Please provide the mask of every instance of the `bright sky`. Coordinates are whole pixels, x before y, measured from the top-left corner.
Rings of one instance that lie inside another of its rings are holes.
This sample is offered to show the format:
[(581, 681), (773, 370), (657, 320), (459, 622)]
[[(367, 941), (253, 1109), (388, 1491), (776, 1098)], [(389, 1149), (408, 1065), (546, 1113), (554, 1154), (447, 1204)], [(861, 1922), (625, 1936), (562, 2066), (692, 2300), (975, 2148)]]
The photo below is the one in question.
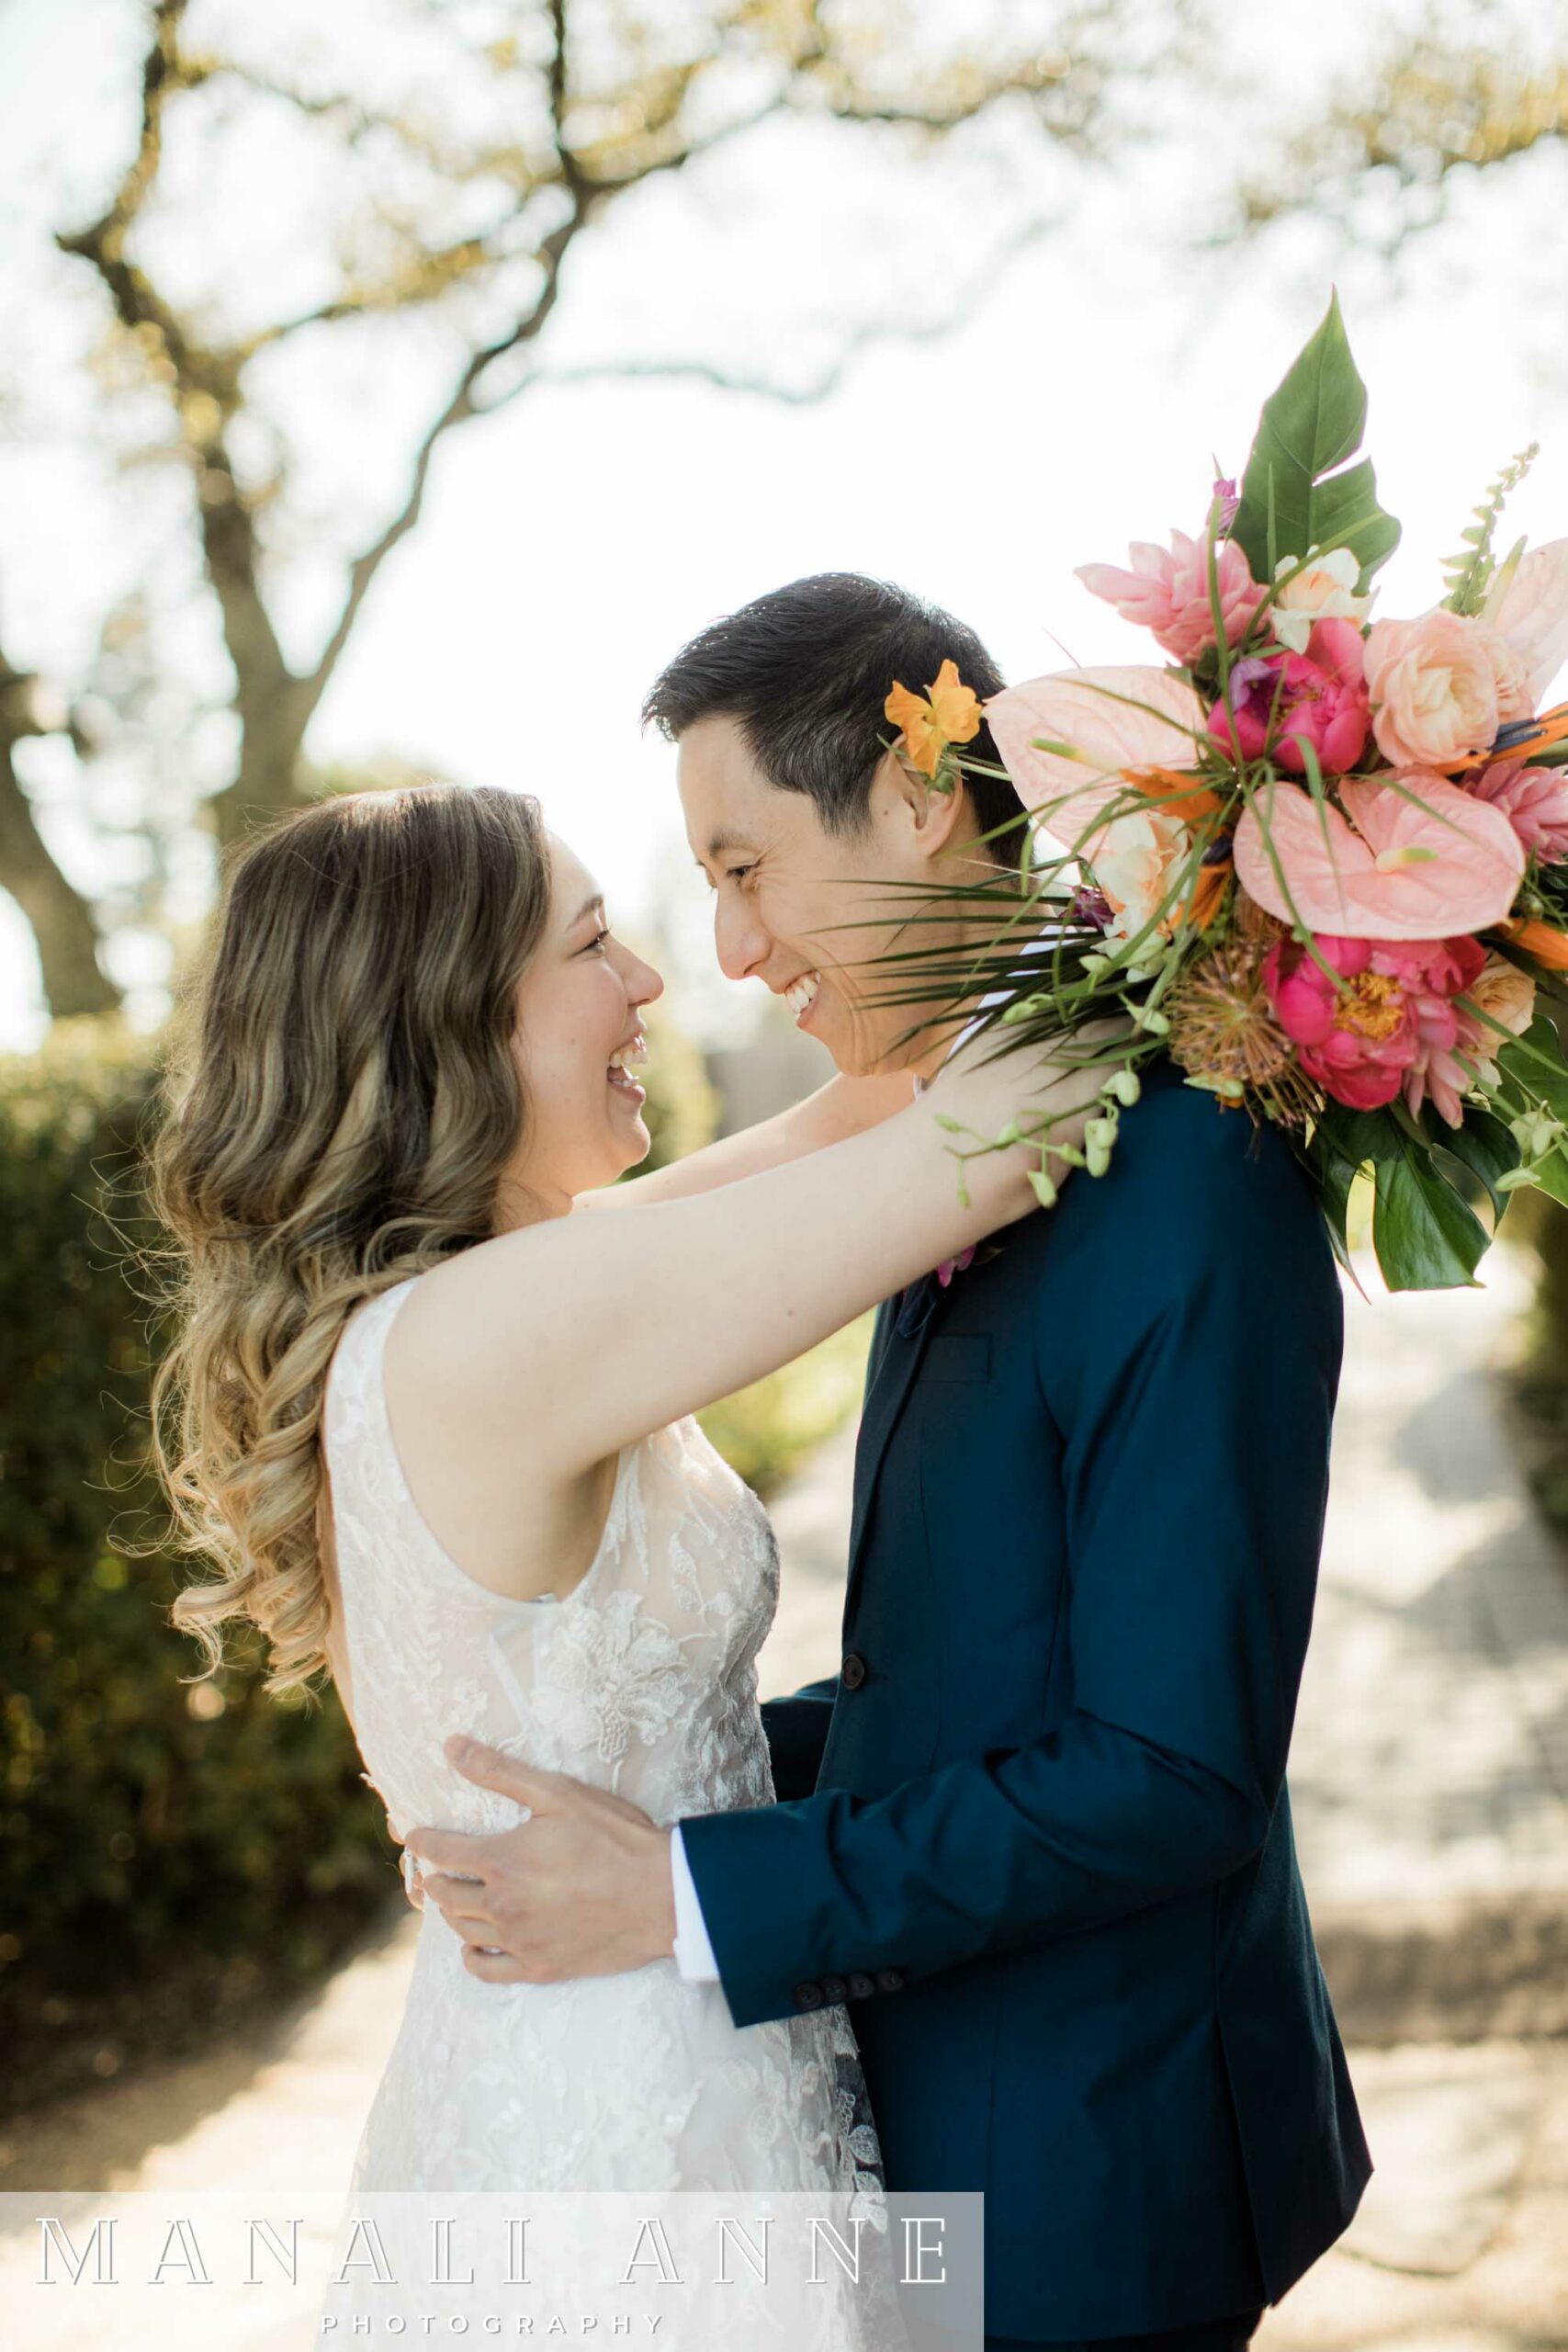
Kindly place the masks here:
[[(564, 366), (618, 352), (717, 354), (734, 366), (807, 379), (850, 325), (897, 300), (929, 318), (983, 271), (1009, 208), (1060, 213), (1059, 224), (1014, 260), (957, 336), (866, 352), (830, 399), (796, 408), (677, 382), (541, 388), (444, 446), (421, 528), (385, 569), (310, 741), (321, 762), (395, 754), (467, 779), (527, 786), (606, 886), (614, 917), (636, 929), (660, 908), (688, 979), (682, 1009), (709, 1034), (735, 1033), (734, 990), (700, 980), (707, 896), (682, 844), (667, 747), (638, 739), (637, 704), (663, 659), (705, 620), (803, 571), (853, 568), (908, 582), (977, 626), (1010, 677), (1151, 650), (1072, 578), (1073, 566), (1200, 522), (1216, 454), (1239, 469), (1260, 401), (1320, 314), (1336, 276), (1371, 401), (1370, 437), (1384, 503), (1404, 521), (1405, 543), (1383, 576), (1382, 609), (1418, 612), (1441, 593), (1437, 568), (1496, 468), (1532, 437), (1546, 447), (1509, 519), (1537, 539), (1568, 531), (1568, 280), (1562, 158), (1551, 155), (1455, 189), (1452, 222), (1411, 244), (1396, 270), (1341, 253), (1323, 223), (1292, 225), (1250, 251), (1201, 251), (1183, 240), (1238, 141), (1286, 127), (1302, 55), (1320, 63), (1410, 9), (1270, 0), (1270, 52), (1207, 113), (1190, 96), (1166, 139), (1111, 173), (1078, 173), (1004, 122), (939, 163), (909, 164), (814, 130), (765, 138), (702, 179), (653, 190), (612, 219), (569, 284), (552, 356)], [(73, 347), (36, 315), (41, 182), (125, 120), (128, 0), (0, 0), (0, 220), (9, 327), (0, 377), (23, 389), (34, 352), (69, 368)], [(12, 661), (72, 671), (109, 597), (145, 563), (147, 492), (133, 477), (106, 502), (79, 445), (85, 406), (0, 455), (0, 639)], [(310, 650), (339, 575), (311, 543), (311, 499), (324, 548), (396, 489), (403, 423), (441, 355), (421, 351), (399, 377), (278, 387), (295, 431), (331, 408), (336, 437), (313, 475), (279, 605), (291, 648)], [(0, 1045), (28, 1044), (41, 1023), (27, 927), (0, 899)], [(69, 755), (52, 746), (28, 770), (59, 852), (85, 878), (97, 854), (73, 816)], [(156, 1010), (157, 955), (132, 938), (121, 952), (143, 1017)]]

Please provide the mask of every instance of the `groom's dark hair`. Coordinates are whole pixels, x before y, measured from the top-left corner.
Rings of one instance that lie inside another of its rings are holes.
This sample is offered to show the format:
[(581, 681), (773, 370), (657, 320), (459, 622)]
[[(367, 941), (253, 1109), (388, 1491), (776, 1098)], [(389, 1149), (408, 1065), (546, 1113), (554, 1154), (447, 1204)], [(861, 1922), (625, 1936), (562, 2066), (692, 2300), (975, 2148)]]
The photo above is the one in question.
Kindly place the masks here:
[[(669, 662), (645, 698), (642, 718), (674, 741), (701, 718), (724, 715), (737, 719), (756, 762), (773, 786), (810, 797), (825, 831), (852, 838), (866, 831), (873, 775), (895, 731), (885, 716), (885, 701), (895, 681), (921, 693), (934, 681), (944, 658), (955, 661), (962, 680), (984, 700), (1005, 682), (976, 633), (944, 611), (897, 585), (852, 573), (822, 573), (790, 582), (708, 626)], [(982, 833), (1020, 816), (1022, 805), (1006, 778), (965, 775), (964, 780)], [(999, 863), (1016, 864), (1021, 836), (1014, 827), (987, 845)], [(989, 729), (983, 726), (964, 754), (1000, 766)]]

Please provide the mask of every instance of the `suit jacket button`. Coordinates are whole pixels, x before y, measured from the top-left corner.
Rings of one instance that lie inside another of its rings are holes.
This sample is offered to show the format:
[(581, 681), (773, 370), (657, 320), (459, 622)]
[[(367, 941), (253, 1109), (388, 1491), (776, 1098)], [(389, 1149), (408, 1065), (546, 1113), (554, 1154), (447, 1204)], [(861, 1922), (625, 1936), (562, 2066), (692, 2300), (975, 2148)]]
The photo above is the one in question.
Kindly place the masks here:
[(903, 1988), (905, 1981), (903, 1974), (897, 1971), (889, 1969), (876, 1972), (875, 1985), (878, 1991), (888, 1993), (896, 1992)]
[(824, 1996), (821, 1986), (811, 1981), (805, 1981), (793, 1987), (793, 1997), (796, 2008), (802, 2011), (813, 2010), (824, 2006)]
[(868, 1670), (863, 1657), (854, 1653), (850, 1653), (843, 1659), (840, 1673), (840, 1680), (843, 1688), (852, 1691), (860, 1689), (866, 1679)]
[(847, 1980), (847, 1994), (849, 1998), (858, 2001), (872, 1996), (877, 1989), (874, 1978), (865, 1973), (857, 1972), (851, 1973)]
[(820, 1990), (823, 2002), (829, 2005), (840, 2005), (847, 1996), (848, 1989), (846, 1982), (842, 1977), (833, 1974), (827, 1974), (821, 1981)]

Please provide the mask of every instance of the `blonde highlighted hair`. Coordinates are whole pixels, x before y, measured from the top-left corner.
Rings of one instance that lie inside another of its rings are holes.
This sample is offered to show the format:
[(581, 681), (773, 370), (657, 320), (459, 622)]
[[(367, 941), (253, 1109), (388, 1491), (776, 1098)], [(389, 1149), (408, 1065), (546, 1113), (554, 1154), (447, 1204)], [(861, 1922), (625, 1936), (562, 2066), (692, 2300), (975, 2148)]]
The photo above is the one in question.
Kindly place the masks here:
[(547, 927), (551, 884), (539, 805), (528, 795), (434, 785), (327, 800), (288, 818), (243, 848), (228, 878), (209, 957), (182, 1014), (186, 1043), (167, 1072), (165, 1119), (152, 1153), (153, 1202), (180, 1254), (175, 1339), (160, 1369), (153, 1398), (154, 1448), (184, 1545), (219, 1566), (177, 1597), (173, 1622), (202, 1643), (209, 1674), (221, 1663), (223, 1622), (246, 1617), (267, 1636), (273, 1691), (302, 1686), (327, 1664), (328, 1602), (316, 1528), (323, 1477), (319, 1443), (327, 1368), (347, 1317), (361, 1301), (491, 1236), (501, 1176), (523, 1138), (526, 1108), (513, 1046), (516, 989)]

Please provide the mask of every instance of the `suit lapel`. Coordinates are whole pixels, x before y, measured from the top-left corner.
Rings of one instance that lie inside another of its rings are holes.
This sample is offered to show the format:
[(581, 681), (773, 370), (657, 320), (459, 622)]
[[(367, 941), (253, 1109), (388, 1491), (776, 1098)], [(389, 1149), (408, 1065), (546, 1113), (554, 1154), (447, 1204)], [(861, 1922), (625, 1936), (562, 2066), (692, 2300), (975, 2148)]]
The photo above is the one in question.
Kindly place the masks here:
[(873, 1370), (863, 1407), (856, 1452), (848, 1576), (849, 1595), (852, 1597), (879, 1470), (888, 1442), (925, 1352), (941, 1295), (933, 1276), (924, 1277), (933, 1295), (919, 1295), (912, 1303), (916, 1312), (900, 1314), (898, 1299), (883, 1303), (871, 1351)]

